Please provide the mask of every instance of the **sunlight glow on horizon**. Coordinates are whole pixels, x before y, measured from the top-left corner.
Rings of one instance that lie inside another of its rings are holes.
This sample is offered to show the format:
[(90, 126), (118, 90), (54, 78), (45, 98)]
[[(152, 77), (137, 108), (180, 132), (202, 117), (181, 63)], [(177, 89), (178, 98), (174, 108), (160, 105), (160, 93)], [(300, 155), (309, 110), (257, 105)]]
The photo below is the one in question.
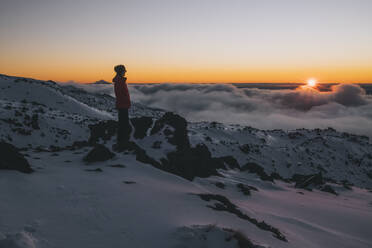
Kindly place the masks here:
[(370, 32), (372, 1), (361, 0), (349, 1), (317, 0), (307, 1), (285, 0), (233, 0), (229, 1), (215, 0), (160, 0), (156, 1), (150, 0), (64, 0), (42, 0), (24, 1), (4, 0), (0, 13), (0, 73), (10, 75), (62, 82), (73, 81), (84, 83), (93, 82), (103, 79), (110, 82), (114, 76), (113, 67), (117, 64), (123, 64), (128, 67), (128, 83), (296, 83), (305, 82), (310, 77), (316, 77), (321, 83), (372, 83), (372, 33)]
[(310, 79), (307, 81), (307, 85), (310, 87), (314, 87), (318, 84), (317, 83), (316, 79), (312, 79), (314, 78)]
[[(210, 68), (202, 70), (195, 68), (159, 68), (153, 71), (139, 66), (135, 67), (125, 64), (128, 71), (127, 75), (128, 83), (296, 83), (307, 82), (309, 75), (316, 75), (320, 79), (322, 83), (371, 83), (368, 78), (364, 76), (372, 72), (368, 69), (338, 68), (334, 70), (318, 68), (319, 69), (310, 68), (302, 70), (289, 69), (284, 72), (282, 68), (277, 68), (258, 69), (260, 68), (227, 70), (221, 71), (220, 68)], [(51, 80), (59, 82), (67, 82), (72, 81), (82, 83), (90, 83), (100, 80), (104, 80), (110, 82), (115, 75), (112, 65), (120, 63), (114, 63), (108, 65), (78, 67), (61, 70), (58, 66), (50, 68), (44, 73), (38, 73), (34, 66), (23, 68), (20, 73), (15, 70), (5, 73), (1, 70), (0, 73), (6, 74), (12, 76), (29, 77), (42, 80)], [(342, 69), (344, 73), (341, 76), (339, 73)]]

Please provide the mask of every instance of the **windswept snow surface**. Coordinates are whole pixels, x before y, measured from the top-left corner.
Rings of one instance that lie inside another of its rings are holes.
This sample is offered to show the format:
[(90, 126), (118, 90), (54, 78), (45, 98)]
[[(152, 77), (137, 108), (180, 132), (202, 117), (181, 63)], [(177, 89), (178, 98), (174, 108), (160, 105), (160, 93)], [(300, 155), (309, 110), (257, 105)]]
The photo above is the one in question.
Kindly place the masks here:
[[(31, 153), (29, 160), (36, 172), (30, 175), (9, 171), (0, 171), (0, 206), (1, 216), (0, 233), (29, 232), (37, 240), (36, 247), (210, 247), (214, 247), (212, 240), (210, 245), (201, 246), (207, 242), (192, 235), (186, 240), (177, 234), (182, 227), (191, 228), (195, 225), (214, 225), (218, 227), (238, 230), (255, 243), (269, 247), (371, 247), (372, 193), (367, 190), (354, 187), (351, 191), (341, 191), (339, 196), (317, 191), (312, 192), (296, 189), (290, 184), (279, 182), (263, 182), (251, 175), (246, 175), (233, 171), (225, 173), (225, 178), (213, 177), (206, 179), (198, 179), (192, 182), (164, 172), (147, 165), (137, 162), (132, 154), (118, 154), (113, 160), (88, 166), (81, 162), (82, 157), (88, 150), (81, 149), (73, 153), (69, 151), (59, 152), (57, 157), (51, 153)], [(261, 230), (254, 225), (230, 213), (215, 211), (207, 207), (209, 203), (202, 200), (195, 194), (208, 193), (224, 195), (245, 213), (278, 228), (287, 238), (288, 242), (279, 241), (269, 232)], [(250, 196), (243, 195), (236, 186), (238, 182), (252, 185), (259, 190)], [(215, 186), (216, 181), (226, 184), (225, 189), (221, 189)], [(115, 164), (123, 164), (125, 168), (110, 167)], [(85, 171), (100, 168), (104, 172)]]
[[(136, 160), (136, 155), (131, 152), (115, 153), (114, 159), (85, 165), (82, 159), (92, 148), (88, 146), (79, 148), (48, 151), (49, 146), (63, 147), (90, 138), (88, 125), (115, 118), (112, 97), (50, 82), (1, 75), (0, 80), (0, 98), (1, 104), (0, 139), (23, 149), (22, 153), (36, 172), (25, 174), (15, 171), (0, 170), (0, 248), (48, 248), (155, 247), (207, 247), (243, 247), (242, 242), (249, 242), (251, 247), (338, 247), (343, 248), (362, 247), (372, 247), (372, 181), (370, 177), (372, 153), (371, 144), (367, 137), (337, 132), (331, 129), (321, 130), (298, 130), (286, 132), (279, 130), (265, 131), (242, 126), (203, 122), (188, 124), (188, 134), (192, 146), (204, 142), (215, 157), (232, 155), (242, 167), (247, 163), (258, 163), (267, 174), (278, 173), (284, 180), (263, 181), (256, 174), (236, 169), (220, 170), (221, 175), (189, 181)], [(160, 133), (133, 140), (145, 150), (149, 156), (159, 161), (176, 148)], [(321, 171), (338, 195), (313, 189), (312, 191), (294, 187), (294, 183), (285, 180), (296, 174), (314, 174)], [(130, 116), (151, 116), (156, 119), (165, 112), (135, 104)], [(288, 242), (278, 239), (271, 231), (265, 230), (241, 216), (248, 216), (259, 223), (263, 221), (272, 228), (277, 228)], [(215, 199), (225, 199), (236, 208), (232, 212), (212, 209), (227, 204)], [(213, 200), (207, 201), (200, 195), (220, 195)], [(104, 143), (110, 149), (115, 141), (114, 137)], [(241, 184), (250, 189), (249, 195), (243, 192)], [(159, 147), (152, 146), (155, 141), (161, 142)], [(346, 179), (348, 186), (342, 184)]]

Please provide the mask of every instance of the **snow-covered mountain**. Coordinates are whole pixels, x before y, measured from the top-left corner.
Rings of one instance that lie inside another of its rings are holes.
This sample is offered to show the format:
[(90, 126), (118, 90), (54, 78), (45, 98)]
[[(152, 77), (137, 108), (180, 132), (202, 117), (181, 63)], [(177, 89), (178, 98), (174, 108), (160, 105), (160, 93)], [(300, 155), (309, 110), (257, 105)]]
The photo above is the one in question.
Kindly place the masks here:
[(289, 131), (256, 129), (239, 125), (229, 125), (213, 122), (190, 123), (179, 115), (134, 103), (130, 111), (133, 144), (130, 149), (120, 153), (112, 151), (116, 129), (116, 113), (113, 96), (53, 82), (0, 75), (0, 152), (1, 156), (0, 169), (0, 247), (145, 247), (372, 247), (372, 145), (367, 137), (338, 132), (332, 129), (298, 130)]

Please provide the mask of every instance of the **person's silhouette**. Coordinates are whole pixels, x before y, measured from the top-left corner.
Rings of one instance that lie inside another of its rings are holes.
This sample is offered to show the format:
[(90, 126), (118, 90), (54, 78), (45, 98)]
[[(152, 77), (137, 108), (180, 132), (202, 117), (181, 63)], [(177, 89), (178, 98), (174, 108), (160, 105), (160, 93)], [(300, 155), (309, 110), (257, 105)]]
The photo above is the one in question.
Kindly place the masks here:
[(116, 107), (118, 111), (118, 126), (117, 139), (117, 143), (115, 148), (119, 150), (125, 149), (125, 148), (129, 143), (131, 128), (129, 122), (128, 110), (131, 106), (130, 97), (126, 81), (128, 79), (125, 77), (126, 69), (124, 65), (118, 65), (114, 67), (116, 75), (113, 79), (115, 95), (116, 97)]

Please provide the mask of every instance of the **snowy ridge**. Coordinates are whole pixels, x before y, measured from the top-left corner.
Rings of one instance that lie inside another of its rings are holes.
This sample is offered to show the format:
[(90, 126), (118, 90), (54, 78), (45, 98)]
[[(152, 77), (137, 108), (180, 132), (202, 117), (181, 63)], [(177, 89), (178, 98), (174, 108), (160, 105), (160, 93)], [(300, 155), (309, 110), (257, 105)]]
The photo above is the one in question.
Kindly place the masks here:
[[(14, 144), (18, 147), (57, 146), (65, 146), (70, 145), (75, 141), (87, 140), (89, 136), (89, 130), (88, 126), (101, 120), (106, 120), (116, 118), (116, 111), (114, 107), (114, 98), (105, 94), (100, 94), (90, 93), (78, 88), (71, 86), (64, 86), (51, 81), (44, 81), (26, 78), (13, 77), (4, 75), (0, 75), (0, 95), (1, 107), (0, 111), (1, 115), (0, 122), (0, 138)], [(131, 110), (132, 116), (138, 115), (159, 116), (162, 112), (144, 108), (139, 104), (135, 104)], [(30, 125), (34, 117), (34, 126)]]
[(343, 181), (349, 182), (359, 186), (372, 188), (372, 146), (368, 137), (338, 132), (331, 128), (322, 130), (318, 129), (312, 130), (301, 129), (286, 132), (281, 130), (261, 130), (235, 125), (226, 125), (215, 123), (194, 123), (190, 125), (190, 140), (195, 144), (203, 142), (210, 148), (212, 154), (219, 155), (232, 155), (242, 166), (247, 163), (256, 163), (263, 167), (267, 174), (277, 173), (284, 178), (290, 178), (295, 174), (315, 174), (321, 172), (324, 176), (341, 183)]
[[(372, 147), (368, 137), (338, 132), (332, 129), (296, 130), (286, 132), (281, 130), (262, 130), (236, 125), (228, 125), (212, 122), (188, 123), (181, 117), (134, 103), (131, 112), (134, 148), (123, 152), (113, 152), (111, 148), (115, 141), (115, 119), (114, 100), (110, 95), (94, 93), (71, 86), (37, 80), (0, 75), (1, 101), (0, 140), (22, 149), (20, 154), (26, 158), (34, 172), (29, 175), (12, 170), (0, 170), (0, 247), (5, 248), (124, 247), (267, 247), (371, 247), (372, 195)], [(97, 162), (84, 162), (83, 157), (96, 153)], [(7, 155), (1, 152), (0, 169)], [(76, 141), (79, 145), (71, 146)]]

